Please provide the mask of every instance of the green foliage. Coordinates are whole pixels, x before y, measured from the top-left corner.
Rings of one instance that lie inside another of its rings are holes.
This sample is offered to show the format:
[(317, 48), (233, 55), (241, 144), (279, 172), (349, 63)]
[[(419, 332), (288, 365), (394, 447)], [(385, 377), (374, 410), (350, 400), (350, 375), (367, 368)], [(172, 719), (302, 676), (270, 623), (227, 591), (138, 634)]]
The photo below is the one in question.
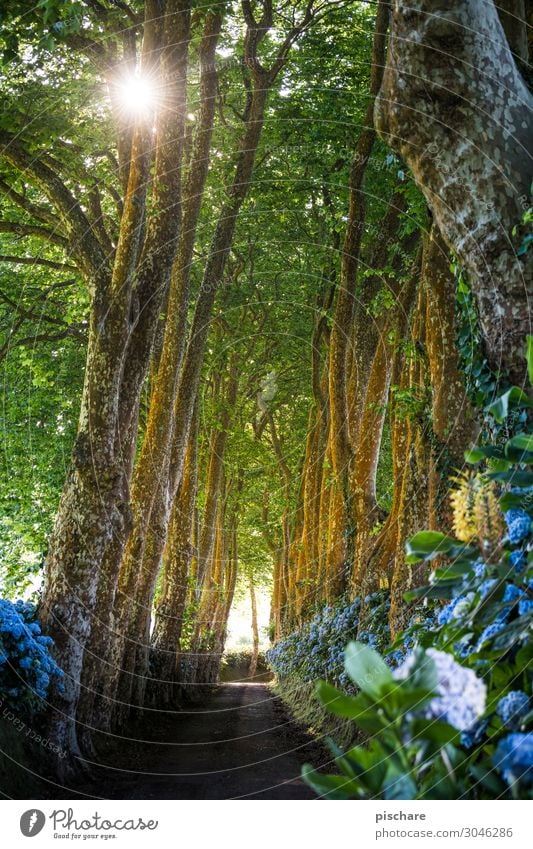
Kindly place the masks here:
[(366, 646), (353, 642), (347, 648), (346, 670), (360, 691), (356, 696), (344, 696), (325, 683), (317, 684), (317, 697), (331, 712), (350, 719), (374, 739), (366, 746), (356, 746), (344, 753), (332, 743), (331, 748), (341, 775), (328, 776), (318, 773), (308, 766), (303, 768), (303, 777), (321, 796), (338, 799), (377, 799), (452, 798), (460, 795), (465, 786), (460, 770), (464, 761), (458, 744), (460, 733), (449, 723), (433, 719), (429, 721), (423, 718), (424, 709), (436, 696), (437, 674), (434, 661), (422, 651), (415, 652), (409, 675), (404, 681), (396, 679), (378, 653)]
[[(326, 776), (305, 767), (304, 778), (319, 794), (331, 798), (429, 799), (436, 798), (533, 798), (533, 713), (531, 709), (533, 644), (533, 476), (530, 471), (533, 458), (533, 437), (530, 431), (513, 435), (503, 446), (481, 445), (467, 452), (468, 462), (488, 464), (487, 477), (501, 484), (500, 502), (507, 530), (497, 543), (488, 539), (469, 545), (434, 530), (417, 533), (407, 544), (407, 561), (414, 564), (439, 558), (439, 566), (432, 572), (429, 585), (407, 594), (408, 601), (424, 599), (426, 616), (415, 615), (407, 629), (397, 636), (387, 658), (402, 661), (393, 673), (373, 648), (352, 642), (345, 652), (345, 671), (359, 691), (356, 696), (342, 693), (324, 681), (317, 685), (317, 699), (333, 714), (352, 720), (373, 741), (365, 747), (357, 746), (344, 753), (331, 743), (340, 775)], [(506, 395), (515, 399), (518, 408), (529, 405), (527, 395), (509, 390)], [(509, 412), (509, 404), (500, 400), (500, 413)], [(528, 369), (531, 364), (531, 347), (528, 343)]]
[(383, 650), (390, 643), (390, 633), (387, 620), (390, 603), (387, 591), (380, 591), (363, 598), (356, 598), (352, 603), (342, 599), (334, 605), (323, 607), (302, 627), (278, 641), (274, 647), (267, 652), (267, 660), (278, 679), (285, 687), (293, 678), (308, 683), (322, 677), (342, 687), (350, 687), (350, 678), (344, 670), (344, 649), (347, 640), (357, 637), (360, 641)]
[(465, 377), (466, 389), (475, 407), (482, 407), (494, 397), (498, 381), (497, 376), (493, 375), (483, 351), (483, 345), (478, 316), (473, 294), (469, 286), (465, 274), (456, 262), (452, 267), (456, 277), (457, 285), (457, 345), (461, 370)]
[(32, 587), (46, 550), (46, 542), (68, 465), (78, 417), (79, 396), (83, 377), (84, 352), (79, 342), (84, 339), (84, 322), (87, 306), (86, 293), (76, 288), (76, 282), (64, 283), (61, 279), (51, 282), (50, 273), (38, 267), (26, 266), (9, 269), (3, 266), (0, 271), (0, 346), (2, 350), (2, 406), (0, 416), (2, 439), (0, 490), (0, 577), (5, 595), (14, 598)]

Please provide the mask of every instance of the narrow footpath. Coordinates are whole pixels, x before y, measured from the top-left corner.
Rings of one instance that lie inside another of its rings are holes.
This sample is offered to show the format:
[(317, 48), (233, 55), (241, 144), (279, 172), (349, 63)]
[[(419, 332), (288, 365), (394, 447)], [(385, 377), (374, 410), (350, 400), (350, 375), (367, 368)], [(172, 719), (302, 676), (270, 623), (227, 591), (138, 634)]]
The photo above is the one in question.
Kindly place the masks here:
[(302, 732), (286, 714), (279, 700), (267, 685), (256, 683), (221, 684), (205, 703), (171, 714), (148, 714), (145, 723), (129, 733), (130, 739), (115, 738), (105, 746), (91, 782), (77, 788), (76, 797), (140, 799), (311, 799), (317, 798), (300, 778), (301, 767), (307, 761), (317, 765), (328, 759), (321, 747), (310, 737)]

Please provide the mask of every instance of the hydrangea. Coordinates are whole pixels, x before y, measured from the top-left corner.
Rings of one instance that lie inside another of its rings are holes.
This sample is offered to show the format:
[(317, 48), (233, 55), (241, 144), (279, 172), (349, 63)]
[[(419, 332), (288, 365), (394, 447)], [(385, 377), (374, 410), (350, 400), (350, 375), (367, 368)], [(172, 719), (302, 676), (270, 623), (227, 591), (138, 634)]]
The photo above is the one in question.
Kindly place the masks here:
[(495, 637), (499, 633), (505, 628), (505, 623), (501, 621), (497, 621), (492, 623), (484, 629), (481, 635), (480, 635), (476, 649), (478, 652), (484, 644)]
[(344, 649), (348, 641), (356, 638), (381, 651), (390, 643), (390, 632), (387, 620), (387, 611), (390, 604), (387, 592), (381, 591), (366, 596), (365, 600), (358, 598), (348, 603), (344, 600), (334, 605), (326, 606), (316, 613), (311, 620), (296, 631), (286, 636), (267, 652), (267, 661), (279, 680), (291, 678), (308, 682), (322, 678), (339, 685), (353, 693), (353, 686), (343, 669)]
[(511, 691), (498, 702), (496, 712), (504, 724), (511, 729), (515, 730), (519, 727), (529, 710), (529, 697), (524, 691)]
[(507, 525), (509, 542), (512, 544), (518, 544), (530, 534), (531, 530), (531, 518), (528, 513), (521, 509), (513, 508), (504, 513), (504, 517)]
[(475, 596), (474, 592), (469, 592), (463, 597), (458, 598), (452, 612), (452, 619), (457, 619), (469, 612), (470, 609)]
[(405, 661), (406, 657), (406, 653), (400, 649), (397, 649), (390, 652), (385, 658), (386, 662), (393, 667), (397, 667)]
[(477, 578), (482, 578), (486, 576), (487, 570), (487, 566), (483, 560), (480, 560), (475, 563), (474, 568), (474, 573)]
[(478, 589), (478, 593), (481, 599), (484, 599), (494, 587), (497, 583), (497, 579), (487, 579), (481, 583)]
[(442, 608), (439, 612), (437, 616), (437, 623), (442, 626), (448, 624), (454, 616), (454, 613), (457, 606), (463, 603), (466, 597), (464, 596), (458, 596)]
[(511, 552), (509, 559), (514, 568), (517, 573), (521, 572), (526, 566), (526, 560), (525, 553), (521, 549), (517, 549)]
[(508, 785), (518, 781), (525, 785), (531, 785), (533, 781), (533, 733), (515, 733), (508, 735), (499, 742), (493, 757), (493, 764), (502, 774)]
[(524, 598), (518, 602), (518, 611), (520, 616), (525, 615), (533, 611), (533, 600)]
[(465, 658), (472, 654), (475, 650), (475, 645), (471, 644), (472, 636), (471, 634), (466, 634), (459, 640), (454, 644), (454, 650), (460, 657)]
[[(461, 731), (469, 730), (484, 712), (486, 703), (486, 687), (483, 681), (477, 677), (473, 671), (458, 664), (452, 655), (429, 647), (425, 653), (435, 664), (437, 677), (436, 696), (420, 711), (425, 718), (441, 719)], [(402, 680), (408, 678), (416, 662), (414, 654), (393, 672), (395, 679)]]
[(460, 736), (461, 744), (466, 748), (472, 748), (475, 746), (479, 746), (484, 740), (489, 723), (489, 719), (485, 718), (477, 721), (469, 730), (461, 732), (461, 738)]
[(507, 605), (499, 611), (495, 618), (495, 622), (506, 622), (509, 618), (514, 604), (509, 604), (516, 602), (523, 597), (523, 592), (513, 584), (507, 582), (502, 600), (502, 602)]
[(41, 634), (40, 624), (36, 619), (36, 607), (28, 602), (18, 601), (14, 603), (6, 599), (0, 599), (0, 691), (13, 706), (33, 710), (41, 707), (41, 700), (47, 697), (52, 680), (61, 688), (60, 678), (64, 675), (50, 654), (50, 649), (53, 644), (52, 639)]

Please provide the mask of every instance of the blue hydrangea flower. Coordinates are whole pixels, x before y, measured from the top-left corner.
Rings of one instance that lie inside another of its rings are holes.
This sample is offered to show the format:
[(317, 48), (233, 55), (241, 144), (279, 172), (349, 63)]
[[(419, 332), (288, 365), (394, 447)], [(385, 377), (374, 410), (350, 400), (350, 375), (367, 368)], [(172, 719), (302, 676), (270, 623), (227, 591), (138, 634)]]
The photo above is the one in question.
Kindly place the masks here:
[(0, 599), (0, 694), (4, 695), (18, 708), (33, 710), (40, 706), (38, 700), (46, 697), (52, 680), (57, 686), (64, 673), (59, 668), (49, 651), (54, 642), (48, 637), (42, 636), (39, 622), (35, 619), (36, 609), (34, 605), (20, 600), (14, 603), (6, 599)]
[(504, 516), (507, 526), (508, 532), (508, 538), (511, 544), (518, 544), (530, 534), (531, 530), (531, 517), (523, 509), (512, 508), (505, 513)]
[(514, 731), (519, 728), (521, 723), (529, 711), (529, 698), (525, 692), (521, 691), (509, 691), (498, 703), (496, 711), (503, 723), (505, 725)]
[(493, 638), (505, 628), (505, 623), (500, 621), (492, 623), (486, 627), (480, 636), (477, 644), (476, 651), (479, 651), (485, 643)]
[(478, 589), (478, 593), (481, 599), (484, 599), (489, 593), (497, 583), (497, 579), (487, 579), (480, 584)]
[(514, 604), (509, 604), (517, 602), (523, 596), (523, 592), (513, 584), (507, 582), (502, 600), (502, 602), (507, 605), (499, 611), (495, 618), (495, 622), (506, 622), (510, 617)]
[(460, 740), (462, 745), (466, 748), (472, 748), (481, 744), (484, 740), (489, 723), (489, 719), (485, 718), (477, 721), (469, 730), (461, 732)]
[(531, 785), (533, 781), (533, 733), (515, 733), (510, 734), (499, 742), (493, 757), (493, 764), (502, 774), (507, 783), (511, 784), (517, 781), (525, 785)]
[[(343, 669), (343, 654), (346, 643), (357, 636), (358, 614), (362, 604), (360, 597), (347, 604), (344, 600), (335, 605), (329, 605), (318, 611), (306, 625), (279, 641), (268, 653), (268, 663), (279, 679), (293, 678), (308, 681), (313, 681), (322, 678), (339, 685)], [(371, 631), (367, 620), (361, 627), (362, 639), (370, 645), (379, 648), (390, 641), (390, 633), (387, 622), (387, 592), (381, 591), (368, 596), (368, 604), (372, 608), (371, 623)], [(354, 691), (347, 677), (343, 682), (346, 690)]]
[(449, 623), (453, 617), (456, 606), (464, 601), (465, 597), (463, 596), (459, 596), (451, 601), (441, 609), (437, 616), (437, 621), (439, 625), (443, 626)]
[(404, 651), (399, 649), (391, 652), (387, 655), (385, 659), (391, 666), (396, 667), (403, 663), (406, 659), (406, 655)]
[(525, 615), (533, 611), (533, 600), (528, 599), (524, 598), (524, 599), (520, 600), (518, 604), (518, 612), (520, 616)]
[(470, 611), (472, 603), (476, 595), (472, 592), (468, 592), (465, 596), (460, 597), (457, 599), (452, 612), (452, 619), (458, 619), (462, 616), (466, 614)]
[(461, 638), (458, 642), (454, 644), (454, 650), (461, 658), (465, 658), (472, 654), (475, 650), (475, 646), (471, 642), (472, 637), (469, 633)]
[[(461, 666), (452, 655), (429, 647), (425, 653), (435, 664), (437, 676), (436, 695), (420, 712), (427, 719), (439, 719), (462, 731), (470, 730), (478, 718), (484, 714), (486, 703), (486, 687), (483, 681), (477, 677), (474, 671)], [(412, 655), (392, 673), (397, 680), (404, 680), (409, 677), (417, 660), (416, 655)]]
[(477, 560), (474, 566), (474, 573), (477, 578), (481, 578), (485, 577), (487, 570), (486, 563), (482, 560)]
[(509, 559), (514, 568), (517, 573), (521, 572), (526, 566), (526, 560), (525, 553), (521, 549), (517, 549), (511, 552)]

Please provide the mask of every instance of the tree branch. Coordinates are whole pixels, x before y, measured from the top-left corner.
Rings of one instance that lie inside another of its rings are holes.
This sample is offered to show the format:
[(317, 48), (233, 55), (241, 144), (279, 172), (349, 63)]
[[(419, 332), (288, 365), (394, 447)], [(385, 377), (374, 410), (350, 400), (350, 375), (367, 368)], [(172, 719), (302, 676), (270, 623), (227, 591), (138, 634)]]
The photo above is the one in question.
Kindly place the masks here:
[(37, 219), (46, 223), (51, 224), (55, 227), (57, 226), (57, 216), (52, 212), (31, 202), (28, 198), (11, 187), (4, 179), (0, 178), (0, 191), (10, 200)]
[(62, 270), (77, 271), (77, 267), (69, 264), (54, 261), (43, 258), (23, 257), (12, 255), (6, 255), (0, 254), (0, 262), (4, 262), (16, 264), (31, 265), (38, 265), (58, 270)]
[(68, 249), (68, 241), (62, 236), (50, 229), (46, 227), (38, 225), (32, 225), (19, 222), (5, 221), (0, 221), (0, 232), (11, 233), (20, 237), (32, 236), (44, 239), (53, 243), (65, 249)]
[(36, 312), (31, 309), (24, 308), (21, 304), (17, 302), (0, 290), (0, 299), (15, 311), (18, 317), (39, 322), (43, 322), (64, 328), (69, 335), (73, 335), (81, 339), (85, 339), (85, 335), (81, 333), (76, 325), (70, 325), (63, 320), (42, 312)]
[(56, 208), (72, 240), (72, 251), (86, 275), (91, 278), (100, 278), (109, 271), (108, 260), (105, 250), (100, 243), (79, 203), (56, 173), (39, 159), (28, 152), (20, 140), (4, 130), (0, 130), (0, 143), (4, 145), (3, 156), (15, 166), (31, 176)]

